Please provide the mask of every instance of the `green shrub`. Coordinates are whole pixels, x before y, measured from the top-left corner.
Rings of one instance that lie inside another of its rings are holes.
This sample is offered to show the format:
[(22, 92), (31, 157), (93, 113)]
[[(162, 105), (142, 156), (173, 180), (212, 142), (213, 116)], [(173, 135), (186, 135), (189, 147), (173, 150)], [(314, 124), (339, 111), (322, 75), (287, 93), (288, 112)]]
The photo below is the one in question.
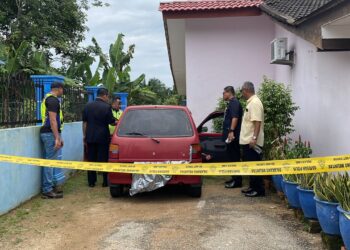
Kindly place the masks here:
[(315, 174), (302, 174), (300, 175), (299, 176), (299, 182), (298, 182), (301, 188), (307, 190), (313, 190), (314, 188), (314, 184), (316, 176)]
[[(287, 136), (294, 131), (292, 122), (294, 114), (299, 108), (292, 100), (291, 89), (283, 84), (264, 77), (261, 87), (258, 92), (258, 95), (262, 102), (264, 106), (265, 120), (264, 119), (265, 125), (264, 132), (265, 136), (264, 151), (264, 158), (267, 160), (271, 160), (276, 159), (276, 154), (273, 153), (274, 148), (280, 147), (283, 142), (282, 139)], [(277, 157), (279, 159), (281, 157)]]
[(335, 194), (336, 198), (340, 204), (343, 209), (350, 212), (350, 177), (348, 172), (343, 173), (345, 174), (338, 174), (335, 184)]
[[(279, 149), (277, 155), (275, 149), (271, 151), (275, 154), (278, 159), (291, 159), (308, 158), (311, 156), (312, 150), (309, 142), (304, 142), (301, 140), (301, 136), (299, 136), (299, 140), (293, 142), (291, 139), (285, 139), (282, 147)], [(314, 178), (315, 178), (313, 174), (291, 174), (287, 175), (283, 175), (284, 179), (290, 182), (299, 183), (302, 188), (307, 189), (313, 189), (314, 182)]]
[(338, 202), (336, 194), (336, 188), (337, 176), (333, 174), (328, 173), (325, 173), (321, 174), (317, 174), (315, 179), (314, 190), (316, 197), (322, 201), (333, 202), (337, 203)]
[[(223, 132), (222, 131), (223, 125), (223, 117), (219, 117), (221, 118), (217, 118), (213, 119), (213, 128), (214, 132), (219, 133)], [(219, 100), (218, 98), (217, 108), (216, 106), (216, 111), (225, 111), (227, 104), (223, 99), (224, 98), (220, 98)]]
[(299, 175), (293, 174), (285, 174), (284, 176), (283, 174), (283, 179), (286, 181), (295, 183), (299, 183)]

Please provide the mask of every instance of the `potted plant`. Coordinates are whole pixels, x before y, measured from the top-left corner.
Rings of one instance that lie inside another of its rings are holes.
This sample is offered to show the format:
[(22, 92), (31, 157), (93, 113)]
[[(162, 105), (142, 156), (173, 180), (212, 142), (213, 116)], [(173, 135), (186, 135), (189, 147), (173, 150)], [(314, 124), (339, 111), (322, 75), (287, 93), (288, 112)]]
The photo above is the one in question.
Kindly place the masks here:
[(337, 179), (336, 186), (336, 193), (337, 201), (338, 199), (340, 205), (338, 206), (339, 216), (339, 221), (340, 231), (346, 248), (350, 250), (350, 177), (348, 172), (339, 175)]
[[(283, 152), (286, 159), (309, 158), (312, 152), (311, 145), (310, 147), (310, 142), (303, 142), (299, 134), (299, 139), (293, 143), (291, 139), (285, 139), (284, 141)], [(288, 201), (292, 207), (297, 208), (301, 207), (299, 199), (298, 190), (297, 188), (299, 180), (300, 175), (284, 175), (284, 180), (282, 188), (284, 184), (284, 193), (286, 194)]]
[(336, 177), (334, 174), (324, 173), (316, 176), (315, 180), (314, 187), (316, 206), (316, 210), (318, 219), (320, 223), (322, 229), (324, 233), (331, 235), (340, 235), (339, 220), (339, 213), (337, 209), (338, 203), (335, 193), (336, 193)]
[(272, 179), (274, 186), (278, 192), (283, 192), (282, 186), (282, 182), (283, 178), (282, 175), (276, 175), (272, 176)]
[(304, 214), (305, 218), (312, 219), (317, 219), (316, 207), (316, 203), (314, 199), (314, 188), (315, 174), (304, 174), (299, 176), (299, 186), (297, 187), (300, 204)]
[(298, 208), (302, 207), (300, 205), (297, 187), (298, 187), (299, 183), (298, 175), (292, 174), (288, 175), (283, 175), (283, 179), (285, 191), (285, 194), (287, 198), (289, 205), (294, 208)]

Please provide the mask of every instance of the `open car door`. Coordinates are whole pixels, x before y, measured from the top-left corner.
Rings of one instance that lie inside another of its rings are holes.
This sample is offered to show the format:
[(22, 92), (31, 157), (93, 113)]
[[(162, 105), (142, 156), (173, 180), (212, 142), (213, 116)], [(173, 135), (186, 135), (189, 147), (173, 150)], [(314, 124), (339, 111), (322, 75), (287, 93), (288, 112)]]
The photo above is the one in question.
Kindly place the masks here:
[(222, 137), (222, 133), (210, 132), (208, 132), (208, 128), (204, 126), (214, 119), (219, 118), (223, 118), (224, 116), (224, 112), (222, 111), (215, 111), (207, 116), (203, 121), (198, 127), (197, 130), (199, 134), (202, 151), (204, 154), (208, 154), (212, 156), (212, 160), (210, 161), (217, 162), (228, 162), (229, 160), (226, 151), (226, 144), (223, 139)]

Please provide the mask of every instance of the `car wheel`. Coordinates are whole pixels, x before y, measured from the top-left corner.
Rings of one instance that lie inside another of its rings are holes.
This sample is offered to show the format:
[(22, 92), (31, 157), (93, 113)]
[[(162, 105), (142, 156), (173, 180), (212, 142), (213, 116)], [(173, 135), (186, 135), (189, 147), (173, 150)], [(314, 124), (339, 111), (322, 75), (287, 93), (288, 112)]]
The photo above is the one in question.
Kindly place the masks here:
[(110, 194), (113, 198), (117, 198), (122, 196), (123, 194), (123, 185), (112, 185), (114, 186), (110, 186)]
[(188, 188), (188, 193), (191, 197), (200, 198), (202, 193), (202, 186), (200, 185), (190, 185)]

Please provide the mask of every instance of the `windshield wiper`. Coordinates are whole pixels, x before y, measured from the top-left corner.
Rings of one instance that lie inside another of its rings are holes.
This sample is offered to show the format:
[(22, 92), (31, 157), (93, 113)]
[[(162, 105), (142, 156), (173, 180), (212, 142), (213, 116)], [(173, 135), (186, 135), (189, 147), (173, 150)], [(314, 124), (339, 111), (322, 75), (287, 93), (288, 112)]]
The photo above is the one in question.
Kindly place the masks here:
[(141, 136), (149, 138), (159, 144), (160, 142), (160, 141), (150, 136), (137, 132), (130, 132), (126, 134), (129, 135)]

